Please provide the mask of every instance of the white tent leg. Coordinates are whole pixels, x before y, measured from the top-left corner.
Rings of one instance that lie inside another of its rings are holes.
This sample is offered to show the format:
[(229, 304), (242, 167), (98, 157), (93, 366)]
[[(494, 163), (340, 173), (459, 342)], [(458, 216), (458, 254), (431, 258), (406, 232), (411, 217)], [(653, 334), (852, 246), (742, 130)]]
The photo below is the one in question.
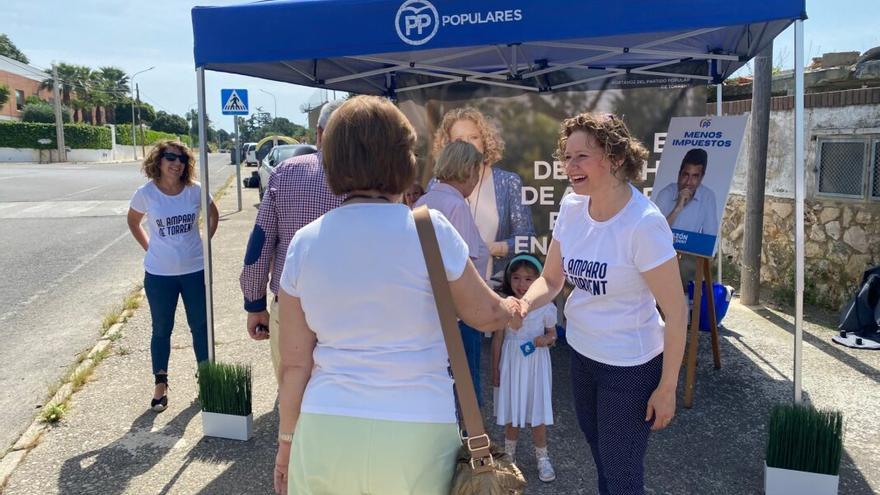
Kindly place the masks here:
[(207, 324), (208, 356), (209, 361), (214, 361), (214, 342), (212, 276), (212, 263), (211, 240), (208, 234), (209, 204), (208, 200), (210, 191), (208, 167), (208, 157), (207, 122), (205, 92), (205, 83), (204, 68), (197, 68), (197, 91), (199, 118), (199, 144), (200, 152), (199, 156), (200, 170), (199, 177), (201, 184), (201, 210), (202, 224), (204, 228), (202, 235), (206, 300)]
[[(717, 275), (716, 279), (717, 283), (722, 284), (722, 276), (723, 272), (722, 265), (722, 249), (723, 241), (719, 239), (717, 253)], [(716, 116), (721, 118), (723, 108), (722, 99), (723, 87), (721, 83), (716, 85)], [(725, 213), (722, 210), (722, 219)], [(719, 235), (721, 235), (720, 228), (719, 230)]]
[(794, 26), (794, 46), (795, 58), (794, 62), (795, 86), (794, 98), (795, 102), (794, 114), (795, 126), (794, 152), (795, 180), (795, 211), (796, 215), (795, 236), (795, 260), (796, 264), (795, 281), (795, 323), (793, 376), (794, 396), (794, 403), (802, 403), (802, 356), (803, 322), (804, 274), (805, 241), (804, 230), (805, 172), (804, 155), (804, 43), (803, 20), (796, 20)]

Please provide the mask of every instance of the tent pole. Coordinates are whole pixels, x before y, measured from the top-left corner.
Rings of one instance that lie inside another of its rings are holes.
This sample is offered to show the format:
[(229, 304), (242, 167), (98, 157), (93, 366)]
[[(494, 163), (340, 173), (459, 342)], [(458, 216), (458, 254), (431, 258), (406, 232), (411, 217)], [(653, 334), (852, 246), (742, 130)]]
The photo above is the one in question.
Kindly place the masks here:
[(802, 403), (802, 356), (803, 322), (804, 274), (805, 241), (804, 230), (805, 174), (804, 151), (804, 43), (803, 20), (795, 20), (794, 29), (794, 46), (795, 58), (794, 62), (795, 86), (794, 98), (795, 102), (794, 111), (795, 129), (794, 150), (795, 172), (795, 210), (796, 214), (795, 233), (795, 259), (796, 263), (795, 284), (795, 332), (793, 373), (794, 403)]
[[(722, 84), (720, 80), (716, 86), (716, 116), (721, 118), (723, 107), (722, 99), (723, 97), (723, 91)], [(716, 279), (717, 283), (722, 284), (722, 276), (723, 272), (722, 265), (722, 250), (723, 240), (719, 240), (717, 252), (717, 275)], [(724, 215), (722, 211), (722, 220)], [(721, 235), (720, 230), (718, 235)]]
[(208, 225), (209, 217), (209, 194), (210, 190), (208, 168), (208, 157), (207, 122), (205, 92), (205, 83), (204, 68), (200, 67), (197, 70), (197, 91), (199, 118), (199, 153), (201, 192), (201, 213), (203, 229), (202, 235), (206, 302), (207, 322), (208, 360), (213, 362), (215, 357), (214, 346), (213, 305), (212, 282), (212, 263), (211, 240), (208, 234), (210, 230)]

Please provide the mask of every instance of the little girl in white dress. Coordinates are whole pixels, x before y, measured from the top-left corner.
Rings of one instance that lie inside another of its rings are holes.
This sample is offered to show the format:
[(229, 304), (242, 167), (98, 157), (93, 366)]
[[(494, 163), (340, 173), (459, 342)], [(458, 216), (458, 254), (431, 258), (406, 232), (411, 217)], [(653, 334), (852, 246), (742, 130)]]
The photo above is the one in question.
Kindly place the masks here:
[[(548, 455), (546, 426), (553, 424), (552, 403), (552, 371), (549, 347), (556, 343), (557, 308), (551, 303), (544, 306), (530, 310), (520, 329), (516, 331), (495, 332), (492, 345), (493, 383), (496, 388), (495, 411), (497, 424), (505, 426), (505, 452), (514, 459), (520, 428), (531, 425), (540, 481), (551, 482), (556, 477)], [(542, 271), (542, 264), (533, 255), (524, 254), (513, 257), (506, 270), (502, 290), (505, 294), (519, 298), (523, 296)]]

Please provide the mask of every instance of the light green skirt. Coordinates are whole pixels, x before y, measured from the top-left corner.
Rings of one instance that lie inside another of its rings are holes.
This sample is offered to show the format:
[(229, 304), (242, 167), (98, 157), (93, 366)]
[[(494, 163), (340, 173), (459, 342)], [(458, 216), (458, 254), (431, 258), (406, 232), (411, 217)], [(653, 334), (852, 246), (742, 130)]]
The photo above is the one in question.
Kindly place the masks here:
[(368, 419), (330, 415), (304, 413), (300, 415), (294, 436), (290, 457), (288, 493), (298, 495), (402, 495), (407, 494), (430, 495), (448, 495), (457, 454), (460, 447), (457, 425), (440, 423), (419, 423)]

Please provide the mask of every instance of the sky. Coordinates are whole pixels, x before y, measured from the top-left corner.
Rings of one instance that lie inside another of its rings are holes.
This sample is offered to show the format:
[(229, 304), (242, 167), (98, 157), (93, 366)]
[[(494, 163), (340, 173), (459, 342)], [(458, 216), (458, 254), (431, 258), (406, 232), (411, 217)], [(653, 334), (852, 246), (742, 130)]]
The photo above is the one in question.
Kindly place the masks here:
[[(151, 67), (155, 68), (136, 77), (135, 81), (140, 87), (141, 98), (160, 110), (182, 115), (197, 104), (190, 9), (196, 5), (222, 5), (242, 3), (246, 0), (4, 0), (3, 16), (0, 20), (0, 33), (5, 33), (29, 58), (32, 65), (45, 70), (55, 61), (86, 65), (95, 68), (111, 65), (119, 67), (130, 74)], [(811, 57), (832, 51), (864, 51), (880, 44), (880, 31), (877, 27), (877, 0), (807, 0), (808, 20), (805, 24), (805, 63), (809, 63)], [(298, 108), (316, 94), (316, 89), (234, 75), (206, 72), (206, 97), (209, 115), (216, 127), (232, 130), (232, 117), (220, 115), (220, 88), (248, 88), (251, 110), (261, 106), (264, 111), (275, 113), (273, 97), (263, 91), (274, 94), (277, 105), (277, 115), (306, 126), (306, 116)], [(791, 27), (775, 40), (773, 64), (787, 69), (793, 66), (793, 35)], [(229, 36), (239, 36), (245, 44), (248, 38), (260, 35), (260, 26), (230, 26)], [(747, 75), (751, 69), (746, 67), (741, 71)]]

